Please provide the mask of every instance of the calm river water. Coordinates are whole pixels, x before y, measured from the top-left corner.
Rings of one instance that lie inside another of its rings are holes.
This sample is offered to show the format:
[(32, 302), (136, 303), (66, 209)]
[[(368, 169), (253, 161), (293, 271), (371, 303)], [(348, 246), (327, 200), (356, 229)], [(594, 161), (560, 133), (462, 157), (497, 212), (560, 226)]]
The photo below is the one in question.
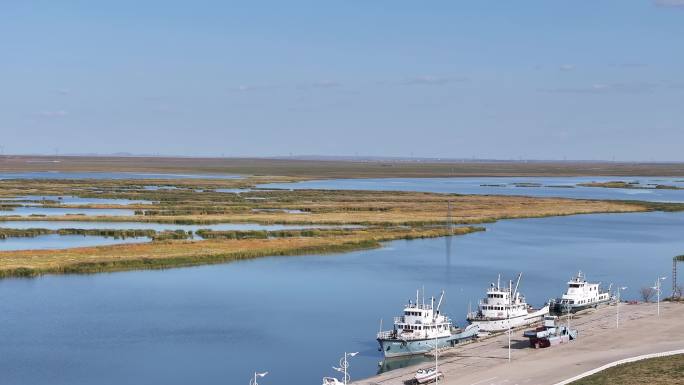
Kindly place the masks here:
[(447, 289), (444, 311), (462, 325), (469, 302), (476, 303), (488, 285), (501, 272), (505, 280), (522, 270), (521, 290), (534, 306), (561, 294), (569, 277), (581, 269), (593, 280), (629, 286), (625, 297), (634, 299), (639, 288), (653, 283), (657, 275), (669, 275), (672, 256), (684, 252), (684, 213), (639, 213), (635, 214), (606, 214), (502, 221), (487, 226), (489, 231), (459, 237), (390, 242), (380, 249), (341, 254), (266, 258), (228, 264), (156, 271), (144, 271), (89, 275), (47, 276), (34, 279), (0, 279), (0, 383), (12, 385), (46, 384), (57, 385), (185, 384), (219, 385), (248, 383), (252, 370), (270, 370), (264, 384), (320, 384), (321, 376), (334, 374), (331, 367), (345, 350), (362, 352), (350, 361), (353, 379), (375, 374), (381, 357), (373, 340), (382, 317), (386, 326), (418, 288), (424, 286), (427, 295)]
[[(522, 195), (542, 197), (564, 197), (568, 198), (642, 200), (664, 202), (684, 202), (684, 190), (672, 190), (648, 188), (657, 184), (684, 187), (684, 178), (644, 177), (507, 177), (427, 178), (401, 178), (317, 180), (292, 183), (264, 184), (258, 187), (266, 188), (299, 189), (379, 190), (388, 191), (417, 191), (441, 193), (503, 195)], [(616, 181), (637, 182), (643, 189), (604, 188), (576, 186), (581, 183)], [(524, 184), (536, 184), (533, 187)]]

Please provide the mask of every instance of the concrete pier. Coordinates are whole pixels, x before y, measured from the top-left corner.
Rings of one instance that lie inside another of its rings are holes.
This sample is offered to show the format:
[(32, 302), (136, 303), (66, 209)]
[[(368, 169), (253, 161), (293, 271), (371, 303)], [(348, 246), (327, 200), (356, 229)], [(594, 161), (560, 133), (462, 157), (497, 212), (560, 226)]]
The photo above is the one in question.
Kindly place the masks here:
[[(508, 340), (506, 334), (452, 349), (440, 354), (440, 369), (446, 376), (439, 384), (452, 385), (513, 385), (554, 384), (614, 361), (646, 354), (684, 349), (684, 303), (661, 302), (660, 317), (656, 316), (656, 304), (620, 304), (620, 327), (616, 329), (616, 310), (614, 305), (572, 316), (570, 326), (579, 330), (579, 338), (567, 344), (541, 349), (530, 349), (528, 339), (522, 336), (522, 330), (515, 330), (512, 335), (512, 361), (508, 362)], [(353, 383), (357, 385), (402, 385), (412, 378), (418, 368), (431, 366), (430, 362), (411, 367), (396, 370)]]

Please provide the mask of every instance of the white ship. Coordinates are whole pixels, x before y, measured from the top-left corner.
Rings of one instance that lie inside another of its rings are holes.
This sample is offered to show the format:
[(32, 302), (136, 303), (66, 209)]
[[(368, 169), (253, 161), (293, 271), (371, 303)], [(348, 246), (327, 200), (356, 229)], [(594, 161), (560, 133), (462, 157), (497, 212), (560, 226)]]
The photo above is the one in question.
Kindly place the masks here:
[(597, 307), (602, 304), (610, 303), (613, 299), (610, 294), (610, 288), (606, 291), (601, 290), (600, 283), (588, 283), (585, 277), (580, 270), (577, 275), (568, 282), (568, 287), (566, 292), (561, 298), (557, 299), (553, 302), (552, 309), (555, 313), (561, 314), (572, 313), (592, 307)]
[(514, 289), (511, 280), (508, 287), (501, 287), (500, 282), (500, 274), (496, 284), (491, 283), (487, 291), (487, 296), (480, 301), (477, 311), (468, 313), (467, 318), (471, 325), (477, 325), (481, 331), (488, 332), (496, 332), (531, 324), (540, 320), (549, 313), (549, 305), (545, 304), (541, 309), (534, 309), (526, 303), (524, 296), (518, 290), (522, 273), (520, 273), (517, 278)]
[(478, 327), (470, 326), (462, 331), (453, 327), (450, 319), (445, 315), (441, 314), (440, 309), (444, 295), (443, 290), (435, 307), (435, 297), (431, 298), (430, 303), (419, 303), (417, 290), (415, 303), (411, 302), (404, 308), (403, 316), (395, 317), (393, 330), (381, 331), (377, 334), (377, 340), (385, 357), (396, 357), (427, 353), (432, 349), (452, 346), (465, 339), (474, 338), (478, 332)]

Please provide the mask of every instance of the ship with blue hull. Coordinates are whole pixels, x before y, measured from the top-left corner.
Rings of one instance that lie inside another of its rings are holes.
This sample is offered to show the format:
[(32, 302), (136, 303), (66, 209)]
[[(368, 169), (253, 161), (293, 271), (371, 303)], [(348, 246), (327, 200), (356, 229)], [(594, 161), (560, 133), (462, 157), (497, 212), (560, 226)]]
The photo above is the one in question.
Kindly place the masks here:
[(386, 358), (424, 354), (434, 350), (436, 345), (438, 349), (453, 346), (463, 341), (476, 337), (480, 329), (471, 325), (463, 331), (454, 327), (449, 317), (441, 313), (440, 309), (444, 296), (443, 290), (435, 306), (435, 297), (431, 298), (429, 303), (419, 302), (417, 291), (415, 303), (410, 300), (404, 309), (403, 316), (395, 317), (393, 330), (381, 331), (377, 334), (377, 340), (380, 348)]

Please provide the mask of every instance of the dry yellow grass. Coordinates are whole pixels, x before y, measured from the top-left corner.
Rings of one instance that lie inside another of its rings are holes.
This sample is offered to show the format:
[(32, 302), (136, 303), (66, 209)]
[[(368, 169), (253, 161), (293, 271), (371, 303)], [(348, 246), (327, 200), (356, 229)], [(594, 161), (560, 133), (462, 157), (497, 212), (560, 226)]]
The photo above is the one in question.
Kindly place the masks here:
[[(130, 244), (57, 250), (28, 250), (0, 252), (0, 277), (17, 276), (29, 276), (46, 273), (81, 273), (135, 269), (165, 268), (223, 262), (267, 256), (334, 252), (376, 247), (383, 241), (445, 236), (450, 233), (444, 228), (417, 229), (405, 228), (367, 229), (356, 230), (347, 235), (262, 239), (215, 239), (199, 241), (166, 241), (141, 244)], [(483, 230), (475, 227), (458, 227), (451, 232), (456, 235)]]
[[(377, 246), (379, 241), (403, 238), (442, 236), (445, 231), (423, 226), (445, 223), (449, 201), (452, 206), (453, 223), (470, 224), (491, 222), (506, 218), (526, 218), (593, 213), (618, 213), (645, 211), (655, 209), (650, 203), (507, 196), (461, 195), (412, 192), (298, 190), (254, 191), (237, 195), (210, 191), (217, 188), (245, 187), (274, 177), (255, 177), (241, 180), (178, 180), (156, 181), (125, 180), (87, 181), (0, 181), (0, 194), (5, 195), (74, 195), (93, 197), (153, 200), (156, 204), (131, 206), (153, 211), (152, 215), (112, 216), (13, 217), (4, 220), (41, 221), (48, 220), (87, 221), (189, 223), (204, 224), (233, 222), (297, 224), (357, 224), (377, 227), (340, 235), (325, 234), (321, 236), (258, 240), (253, 239), (156, 242), (148, 244), (122, 245), (78, 249), (0, 252), (0, 276), (31, 275), (44, 273), (89, 272), (129, 269), (158, 268), (220, 262), (261, 256), (336, 251)], [(159, 183), (184, 187), (178, 190), (147, 191), (142, 186)], [(300, 214), (254, 210), (293, 209), (305, 211)], [(83, 205), (82, 207), (118, 207), (114, 205)], [(396, 228), (405, 224), (410, 228)]]
[[(646, 204), (629, 202), (580, 200), (553, 198), (540, 198), (513, 196), (487, 196), (479, 195), (467, 196), (412, 192), (328, 191), (270, 191), (250, 194), (266, 199), (258, 200), (211, 195), (192, 197), (159, 205), (145, 207), (145, 209), (168, 210), (186, 210), (190, 207), (196, 208), (198, 214), (161, 215), (102, 217), (76, 216), (21, 218), (7, 218), (11, 220), (21, 220), (124, 221), (179, 223), (203, 223), (238, 222), (308, 224), (404, 224), (411, 225), (444, 222), (446, 215), (448, 202), (452, 203), (453, 221), (460, 223), (481, 223), (507, 218), (522, 218), (593, 213), (616, 213), (645, 211), (650, 209)], [(293, 214), (281, 212), (254, 212), (253, 209), (297, 209), (307, 212), (303, 214)], [(219, 214), (201, 214), (205, 208), (227, 210)], [(111, 205), (81, 206), (84, 207), (116, 207)]]

